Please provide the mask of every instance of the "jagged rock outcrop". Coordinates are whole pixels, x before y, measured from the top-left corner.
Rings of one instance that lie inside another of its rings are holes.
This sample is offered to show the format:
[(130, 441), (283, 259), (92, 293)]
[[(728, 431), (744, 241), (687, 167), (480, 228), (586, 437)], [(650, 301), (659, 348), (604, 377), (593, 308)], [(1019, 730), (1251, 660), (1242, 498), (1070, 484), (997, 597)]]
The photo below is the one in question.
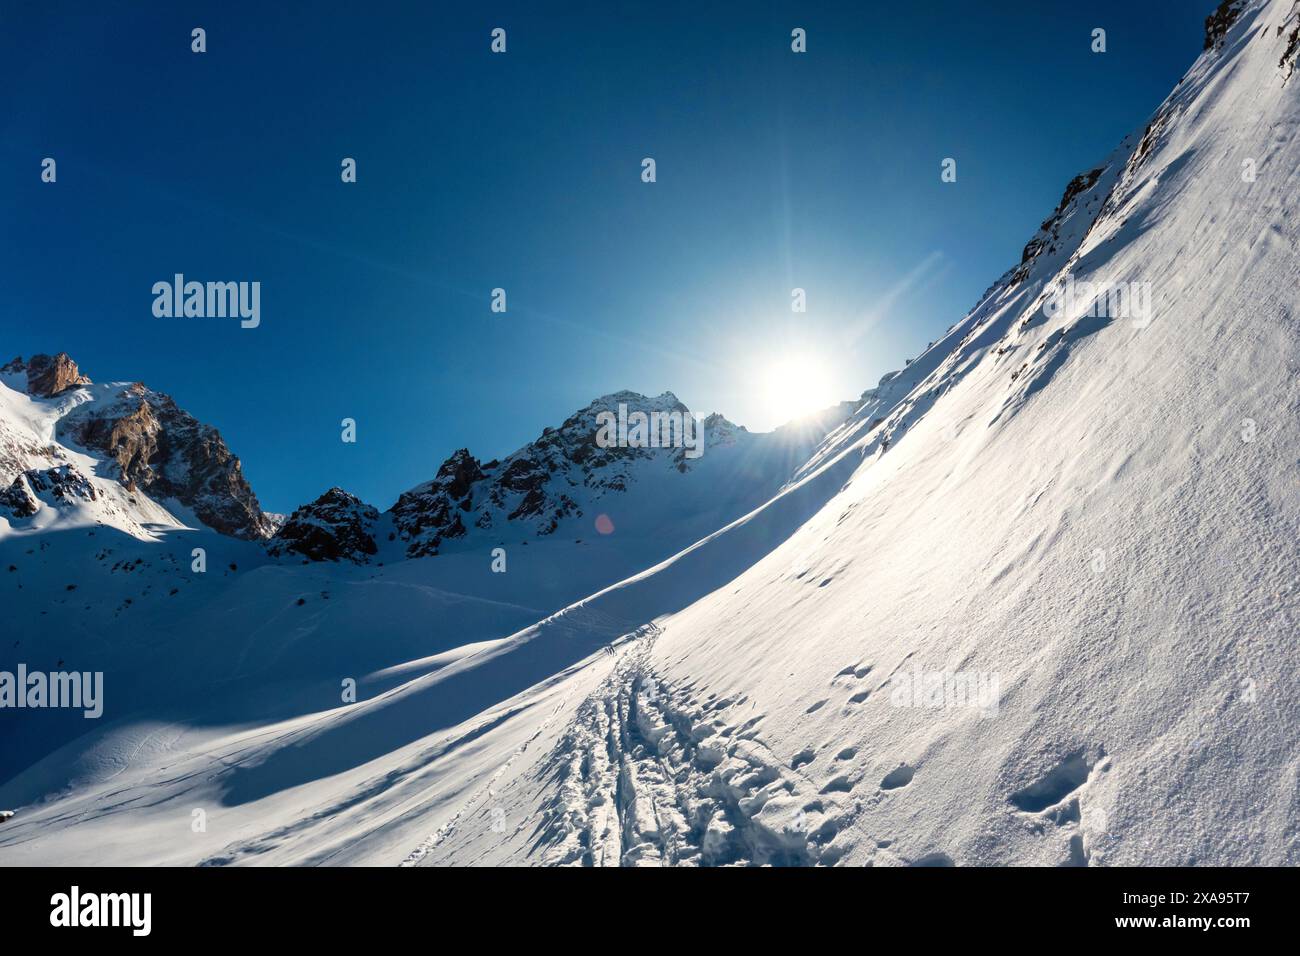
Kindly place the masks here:
[(310, 561), (350, 561), (364, 564), (378, 551), (372, 532), (379, 515), (378, 511), (342, 489), (336, 487), (330, 489), (313, 502), (295, 510), (268, 543), (267, 550), (273, 556), (299, 555)]
[[(1106, 168), (1099, 167), (1075, 177), (1068, 183), (1062, 198), (1053, 212), (1040, 226), (1039, 230), (1024, 247), (1020, 264), (1012, 271), (1011, 282), (1017, 282), (1027, 276), (1035, 259), (1045, 252), (1050, 255), (1055, 253), (1061, 240), (1062, 227), (1076, 198), (1094, 187)], [(1092, 210), (1094, 217), (1097, 210)], [(1100, 201), (1095, 197), (1094, 202)]]
[(473, 508), (472, 490), (475, 483), (484, 480), (485, 474), (479, 462), (465, 449), (459, 449), (441, 465), (434, 480), (402, 494), (391, 510), (395, 525), (404, 540), (411, 541), (407, 556), (418, 557), (434, 554), (444, 538), (464, 537), (465, 529), (461, 516)]
[[(40, 354), (33, 356), (26, 366), (28, 394), (42, 397), (53, 397), (69, 389), (82, 385), (91, 384), (91, 380), (80, 372), (75, 362), (63, 351), (54, 356)], [(10, 372), (12, 366), (22, 361), (20, 357), (4, 369)]]
[[(579, 499), (626, 491), (634, 479), (634, 465), (657, 458), (682, 473), (690, 469), (692, 457), (680, 439), (663, 447), (636, 447), (635, 443), (599, 441), (604, 412), (618, 417), (620, 405), (628, 417), (635, 412), (663, 416), (662, 421), (685, 422), (692, 412), (669, 391), (653, 398), (627, 390), (600, 397), (555, 428), (545, 428), (538, 439), (501, 461), (481, 465), (465, 448), (454, 453), (439, 469), (436, 478), (403, 494), (391, 510), (397, 535), (405, 542), (408, 557), (433, 556), (444, 541), (466, 536), (470, 526), (485, 530), (515, 523), (529, 535), (546, 536), (556, 531), (563, 519), (584, 515)], [(717, 444), (733, 444), (745, 430), (716, 414), (697, 424), (692, 421), (691, 444), (698, 438), (705, 450)]]
[(35, 515), (40, 506), (39, 500), (33, 492), (27, 480), (26, 472), (17, 477), (8, 488), (0, 492), (0, 508), (8, 512), (13, 518), (26, 518)]
[(1218, 6), (1205, 20), (1205, 36), (1203, 49), (1209, 50), (1219, 46), (1227, 32), (1240, 16), (1247, 0), (1223, 0)]
[(1287, 37), (1287, 45), (1278, 63), (1279, 70), (1284, 71), (1284, 84), (1289, 81), (1295, 70), (1297, 59), (1300, 54), (1300, 0), (1293, 5), (1290, 15), (1285, 23), (1277, 27), (1279, 37), (1288, 26), (1292, 27)]
[(176, 405), (170, 397), (137, 383), (125, 388), (110, 401), (90, 403), (72, 412), (59, 426), (60, 437), (65, 436), (116, 461), (119, 480), (130, 490), (141, 490), (157, 501), (175, 498), (215, 531), (246, 539), (264, 539), (274, 532), (242, 472), (240, 460), (233, 455), (216, 429), (202, 423)]
[(0, 509), (7, 510), (14, 518), (26, 518), (35, 515), (44, 501), (53, 504), (66, 504), (78, 499), (89, 501), (96, 500), (97, 494), (90, 480), (72, 465), (63, 465), (45, 470), (30, 469), (17, 476), (8, 488), (0, 492)]

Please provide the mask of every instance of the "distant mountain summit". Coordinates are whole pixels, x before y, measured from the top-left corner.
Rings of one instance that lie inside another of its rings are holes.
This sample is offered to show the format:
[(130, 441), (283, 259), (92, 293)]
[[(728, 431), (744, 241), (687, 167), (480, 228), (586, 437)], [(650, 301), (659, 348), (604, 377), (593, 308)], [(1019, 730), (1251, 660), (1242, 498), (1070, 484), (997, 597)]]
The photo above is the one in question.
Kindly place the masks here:
[[(698, 419), (671, 391), (651, 397), (630, 390), (603, 395), (504, 459), (482, 463), (466, 449), (458, 450), (440, 466), (434, 479), (403, 493), (391, 510), (395, 535), (404, 545), (408, 558), (436, 554), (447, 542), (476, 537), (499, 538), (504, 534), (543, 537), (557, 533), (566, 523), (586, 528), (606, 507), (639, 507), (642, 518), (659, 508), (658, 521), (671, 522), (674, 490), (693, 496), (711, 493), (721, 500), (735, 490), (762, 488), (772, 494), (789, 478), (793, 458), (764, 455), (763, 450), (787, 443), (805, 455), (856, 407), (851, 403), (828, 411), (796, 433), (753, 434), (717, 413)], [(707, 491), (699, 481), (677, 483), (696, 471), (723, 476), (726, 486)], [(749, 455), (751, 464), (737, 467)]]
[(393, 560), (434, 556), (447, 546), (544, 538), (570, 525), (577, 536), (594, 533), (592, 523), (601, 514), (620, 532), (671, 538), (712, 530), (711, 521), (734, 518), (774, 494), (830, 431), (857, 408), (851, 401), (769, 434), (753, 434), (717, 413), (698, 419), (671, 391), (653, 397), (626, 390), (599, 397), (503, 460), (481, 461), (463, 447), (445, 459), (432, 479), (407, 491), (384, 513), (337, 487), (286, 516), (264, 513), (236, 458), (216, 429), (195, 419), (169, 396), (138, 382), (95, 384), (66, 352), (14, 359), (0, 369), (0, 519), (42, 528), (51, 523), (105, 524), (145, 539), (161, 528), (200, 524), (234, 538), (267, 542), (269, 556), (282, 559), (368, 563), (381, 554)]
[[(139, 525), (157, 523), (157, 511), (171, 501), (214, 530), (234, 537), (255, 540), (269, 537), (273, 530), (242, 472), (240, 461), (230, 450), (217, 429), (200, 422), (164, 394), (137, 383), (94, 384), (66, 353), (39, 355), (24, 363), (20, 357), (0, 367), (0, 381), (9, 399), (0, 410), (0, 487), (6, 486), (5, 506), (12, 517), (33, 517), (43, 504), (68, 504), (71, 499), (59, 493), (52, 500), (44, 494), (84, 485), (89, 493), (77, 495), (78, 500), (101, 503), (87, 519), (120, 525), (134, 534)], [(128, 492), (121, 507), (93, 493), (96, 483), (114, 479)], [(145, 507), (138, 498), (146, 494), (155, 507)]]
[[(394, 549), (391, 559), (432, 557), (447, 547), (546, 538), (569, 528), (575, 535), (612, 533), (598, 528), (618, 527), (621, 533), (656, 534), (675, 524), (707, 531), (698, 521), (703, 514), (732, 517), (763, 502), (791, 477), (792, 468), (857, 407), (850, 401), (771, 434), (754, 434), (717, 413), (698, 419), (671, 391), (653, 397), (626, 390), (601, 396), (504, 459), (483, 462), (466, 448), (458, 449), (439, 466), (434, 478), (403, 493), (383, 516), (339, 488), (295, 512), (271, 541), (271, 554), (368, 563), (384, 545)], [(697, 471), (720, 478), (720, 485), (692, 477)], [(594, 524), (604, 514), (609, 523)]]
[[(691, 417), (690, 410), (669, 391), (653, 398), (631, 391), (621, 391), (598, 398), (566, 419), (558, 428), (546, 427), (538, 438), (501, 461), (480, 462), (465, 449), (458, 450), (441, 465), (434, 479), (403, 493), (392, 509), (396, 531), (411, 558), (435, 553), (444, 540), (465, 537), (470, 527), (485, 531), (515, 524), (531, 535), (544, 536), (555, 532), (566, 518), (583, 516), (586, 508), (609, 492), (623, 492), (652, 471), (687, 471), (691, 465), (685, 447), (637, 447), (630, 443), (601, 446), (602, 413), (617, 419), (621, 407), (624, 414), (672, 414), (683, 421)], [(714, 428), (726, 420), (715, 417)]]
[(347, 560), (363, 564), (378, 551), (372, 532), (379, 515), (378, 511), (342, 489), (334, 487), (313, 502), (296, 509), (278, 528), (267, 549), (272, 556), (295, 555), (311, 561), (330, 561)]

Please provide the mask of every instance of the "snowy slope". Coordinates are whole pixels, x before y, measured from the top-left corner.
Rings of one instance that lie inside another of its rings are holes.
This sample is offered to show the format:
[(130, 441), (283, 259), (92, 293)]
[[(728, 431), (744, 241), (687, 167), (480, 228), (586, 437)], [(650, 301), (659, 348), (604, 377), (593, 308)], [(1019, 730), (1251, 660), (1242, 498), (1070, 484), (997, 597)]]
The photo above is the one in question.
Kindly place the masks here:
[[(430, 836), (417, 855), (422, 863), (641, 863), (1040, 864), (1297, 863), (1297, 838), (1296, 569), (1298, 405), (1296, 224), (1287, 213), (1297, 189), (1296, 89), (1279, 66), (1296, 23), (1292, 1), (1251, 6), (1191, 71), (1151, 126), (1122, 146), (1075, 202), (1055, 252), (1047, 245), (993, 288), (978, 307), (812, 464), (805, 485), (653, 573), (585, 602), (586, 612), (656, 618), (660, 633), (634, 641), (561, 729), (550, 730), (456, 821)], [(1043, 313), (1042, 302), (1070, 270), (1076, 281), (1151, 281), (1154, 294), (1150, 321)], [(679, 610), (697, 572), (751, 547), (761, 526), (786, 524), (784, 499), (821, 496), (817, 482), (842, 487), (787, 541), (725, 586)], [(915, 674), (995, 679), (995, 707), (968, 706), (941, 685), (933, 699), (909, 693)], [(1242, 160), (1255, 158), (1256, 181), (1242, 181)]]
[[(509, 573), (491, 573), (487, 539), (422, 560), (377, 565), (273, 563), (252, 544), (211, 534), (218, 571), (163, 599), (159, 576), (112, 628), (80, 626), (57, 575), (100, 544), (79, 535), (41, 535), (26, 579), (58, 617), (52, 629), (24, 595), (19, 625), (53, 655), (51, 633), (109, 672), (108, 690), (140, 706), (86, 732), (50, 730), (23, 758), (45, 757), (0, 785), (0, 804), (20, 812), (0, 829), (0, 862), (548, 864), (1120, 864), (1296, 863), (1300, 719), (1296, 682), (1300, 296), (1294, 206), (1300, 157), (1296, 79), (1287, 81), (1299, 23), (1293, 0), (1244, 4), (1145, 128), (1071, 185), (1022, 258), (940, 342), (869, 392), (851, 416), (770, 491), (675, 555), (625, 545), (619, 536), (548, 537), (509, 547)], [(1085, 316), (1092, 302), (1053, 299), (1082, 283), (1150, 282), (1150, 314)], [(183, 532), (152, 546), (116, 531), (113, 546), (150, 548), (152, 576), (189, 553)], [(121, 594), (109, 573), (78, 589), (101, 619)], [(341, 680), (358, 680), (357, 702), (340, 702)], [(27, 746), (28, 734), (0, 731), (5, 748)]]
[[(156, 501), (123, 481), (140, 457), (118, 458), (76, 442), (86, 420), (120, 421), (138, 409), (139, 385), (71, 383), (56, 396), (29, 395), (21, 369), (0, 382), (0, 420), (7, 450), (6, 475), (24, 489), (70, 466), (83, 475), (90, 494), (57, 497), (47, 488), (34, 513), (6, 508), (0, 515), (0, 561), (6, 641), (0, 642), (0, 669), (102, 671), (106, 696), (104, 718), (87, 722), (79, 712), (6, 709), (0, 722), (0, 804), (24, 808), (5, 832), (19, 854), (101, 859), (102, 849), (86, 832), (100, 826), (116, 846), (137, 823), (149, 831), (151, 815), (102, 812), (132, 779), (150, 780), (156, 797), (159, 763), (193, 759), (211, 770), (210, 806), (225, 805), (235, 764), (223, 748), (228, 739), (243, 752), (252, 733), (262, 755), (277, 755), (306, 730), (331, 726), (341, 716), (343, 680), (355, 681), (358, 714), (385, 694), (456, 663), (584, 596), (648, 566), (771, 496), (850, 405), (764, 435), (730, 434), (720, 416), (710, 421), (710, 447), (684, 471), (673, 466), (670, 449), (639, 456), (619, 473), (622, 487), (579, 488), (572, 493), (585, 506), (601, 504), (600, 512), (571, 515), (560, 534), (538, 536), (526, 522), (507, 523), (475, 542), (457, 541), (437, 557), (408, 561), (402, 540), (389, 540), (393, 520), (337, 489), (281, 522), (270, 545), (217, 533), (177, 500)], [(490, 673), (459, 698), (391, 729), (302, 769), (311, 779), (360, 764), (367, 753), (387, 763), (404, 744), (469, 717), (554, 672), (543, 668), (502, 679)], [(215, 827), (211, 841), (195, 840), (166, 851), (148, 836), (120, 859), (192, 862), (220, 856), (230, 837)], [(49, 831), (41, 817), (84, 799), (97, 807), (71, 828)], [(374, 553), (359, 552), (363, 565), (328, 560), (331, 546), (355, 544), (359, 530), (379, 539)], [(506, 545), (509, 570), (494, 574), (491, 547)], [(277, 815), (259, 801), (251, 826), (270, 827)], [(569, 488), (578, 470), (548, 469)], [(171, 797), (186, 801), (199, 774)], [(42, 839), (28, 842), (22, 824), (34, 826)], [(131, 441), (147, 440), (148, 430), (127, 429)], [(162, 815), (178, 812), (172, 801), (162, 800)], [(197, 571), (193, 556), (201, 548), (206, 566)], [(321, 533), (292, 538), (293, 528)]]

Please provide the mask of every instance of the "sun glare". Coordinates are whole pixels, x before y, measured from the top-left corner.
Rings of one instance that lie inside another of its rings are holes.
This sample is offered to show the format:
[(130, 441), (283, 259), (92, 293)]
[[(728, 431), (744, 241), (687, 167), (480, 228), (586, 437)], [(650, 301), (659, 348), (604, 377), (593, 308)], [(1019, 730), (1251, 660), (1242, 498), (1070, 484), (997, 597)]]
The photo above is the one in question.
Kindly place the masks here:
[(761, 386), (768, 412), (772, 416), (774, 425), (780, 425), (834, 404), (829, 378), (822, 364), (806, 356), (790, 356), (771, 362), (764, 371)]

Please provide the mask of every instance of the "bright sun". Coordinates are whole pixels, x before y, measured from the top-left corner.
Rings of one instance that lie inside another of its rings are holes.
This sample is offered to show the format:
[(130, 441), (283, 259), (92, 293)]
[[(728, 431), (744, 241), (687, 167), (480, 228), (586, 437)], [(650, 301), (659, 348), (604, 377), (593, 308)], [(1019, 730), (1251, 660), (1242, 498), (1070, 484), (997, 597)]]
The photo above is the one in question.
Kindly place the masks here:
[(789, 356), (769, 363), (763, 371), (760, 385), (769, 412), (777, 426), (834, 404), (828, 375), (822, 364), (806, 356)]

